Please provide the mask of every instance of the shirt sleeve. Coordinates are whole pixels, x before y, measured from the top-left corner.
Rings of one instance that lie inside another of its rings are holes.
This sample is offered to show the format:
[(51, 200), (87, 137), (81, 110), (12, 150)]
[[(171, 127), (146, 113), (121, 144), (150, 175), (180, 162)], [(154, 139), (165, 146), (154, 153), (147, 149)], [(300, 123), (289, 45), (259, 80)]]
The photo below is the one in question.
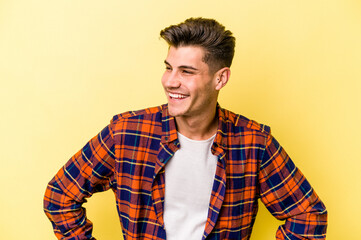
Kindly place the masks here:
[(278, 228), (276, 235), (276, 239), (296, 240), (305, 239), (325, 239), (326, 235), (327, 221), (327, 212), (324, 205), (302, 173), (294, 164), (280, 144), (270, 135), (267, 137), (266, 147), (262, 159), (259, 176), (260, 186), (260, 196), (262, 201), (273, 216), (280, 220), (285, 220), (285, 223)]
[(85, 209), (82, 205), (93, 193), (107, 190), (115, 185), (114, 181), (114, 144), (113, 135), (111, 129), (111, 125), (107, 125), (98, 135), (93, 138), (64, 165), (49, 183), (46, 190), (44, 198), (44, 209), (45, 213), (50, 220), (53, 226), (54, 232), (58, 239), (70, 240), (96, 239), (92, 237), (92, 223), (87, 219)]

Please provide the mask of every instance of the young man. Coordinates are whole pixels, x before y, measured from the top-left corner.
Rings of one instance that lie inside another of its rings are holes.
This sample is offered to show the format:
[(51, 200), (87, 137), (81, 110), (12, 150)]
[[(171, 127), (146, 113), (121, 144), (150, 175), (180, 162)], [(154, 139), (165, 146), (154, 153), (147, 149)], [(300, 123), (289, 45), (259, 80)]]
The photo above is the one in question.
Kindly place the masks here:
[(50, 182), (47, 188), (44, 201), (45, 211), (52, 223), (56, 236), (60, 239), (92, 239), (92, 223), (86, 219), (85, 210), (81, 207), (86, 198), (97, 192), (111, 189), (115, 192), (118, 211), (125, 240), (136, 239), (177, 239), (186, 240), (217, 239), (249, 239), (257, 211), (259, 197), (275, 218), (286, 221), (276, 232), (276, 239), (325, 239), (327, 220), (325, 207), (300, 171), (296, 167), (283, 149), (270, 133), (270, 128), (224, 109), (217, 104), (218, 93), (226, 84), (230, 76), (230, 68), (234, 53), (235, 40), (231, 33), (213, 19), (191, 18), (180, 24), (171, 26), (161, 31), (160, 35), (170, 46), (165, 62), (166, 69), (162, 78), (162, 82), (169, 104), (137, 111), (127, 112), (114, 116), (111, 123), (74, 155)]

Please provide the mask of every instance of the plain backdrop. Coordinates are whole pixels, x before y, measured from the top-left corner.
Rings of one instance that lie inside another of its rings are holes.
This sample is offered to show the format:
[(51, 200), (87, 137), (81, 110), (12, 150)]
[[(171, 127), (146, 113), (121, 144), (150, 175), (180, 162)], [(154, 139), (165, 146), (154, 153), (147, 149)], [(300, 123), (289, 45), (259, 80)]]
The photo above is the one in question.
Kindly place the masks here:
[[(329, 211), (328, 240), (361, 239), (359, 227), (361, 190), (360, 158), (361, 116), (361, 2), (357, 0), (302, 1), (270, 0), (242, 0), (216, 1), (212, 0), (152, 1), (147, 0), (127, 1), (119, 0), (95, 1), (1, 0), (0, 5), (0, 147), (1, 172), (0, 177), (0, 240), (29, 239), (44, 240), (55, 239), (51, 225), (43, 212), (43, 195), (47, 184), (62, 165), (92, 137), (108, 124), (114, 114), (166, 103), (160, 81), (167, 51), (167, 44), (159, 38), (159, 31), (165, 27), (182, 21), (189, 17), (204, 17), (215, 18), (233, 32), (237, 40), (231, 78), (228, 84), (221, 92), (219, 103), (223, 107), (270, 126), (274, 135), (311, 183)], [(89, 217), (95, 225), (94, 236), (101, 240), (123, 239), (112, 192), (98, 193), (86, 203)], [(251, 240), (273, 239), (279, 222), (261, 205)]]

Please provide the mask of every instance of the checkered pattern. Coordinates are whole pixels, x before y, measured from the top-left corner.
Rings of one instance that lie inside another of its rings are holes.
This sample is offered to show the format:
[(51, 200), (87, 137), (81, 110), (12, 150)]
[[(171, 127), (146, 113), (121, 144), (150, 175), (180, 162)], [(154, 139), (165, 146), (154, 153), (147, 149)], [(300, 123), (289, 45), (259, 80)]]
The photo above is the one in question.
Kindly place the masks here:
[[(56, 235), (60, 239), (92, 239), (92, 224), (87, 218), (82, 205), (93, 193), (112, 189), (116, 196), (117, 207), (125, 240), (140, 239), (166, 239), (163, 217), (165, 180), (164, 167), (179, 147), (174, 117), (168, 116), (167, 105), (116, 115), (108, 126), (86, 144), (79, 152), (74, 155), (49, 183), (45, 194), (44, 205), (45, 212), (51, 221)], [(269, 127), (262, 125), (226, 110), (218, 107), (219, 127), (211, 152), (218, 157), (216, 172), (203, 239), (249, 239), (257, 211), (259, 198), (277, 219), (287, 221), (277, 229), (276, 239), (325, 239), (327, 216), (325, 207), (300, 171), (296, 167), (283, 149), (270, 133)]]

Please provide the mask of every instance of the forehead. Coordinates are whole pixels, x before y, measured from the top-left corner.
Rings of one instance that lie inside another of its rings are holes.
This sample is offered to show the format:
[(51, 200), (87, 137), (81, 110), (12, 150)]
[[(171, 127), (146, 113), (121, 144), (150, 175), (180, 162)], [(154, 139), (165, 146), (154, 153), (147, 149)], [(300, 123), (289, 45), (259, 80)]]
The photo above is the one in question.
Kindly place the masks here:
[(168, 51), (167, 59), (166, 60), (169, 64), (177, 66), (184, 65), (190, 65), (200, 67), (204, 66), (202, 67), (208, 66), (204, 61), (204, 56), (205, 52), (203, 48), (202, 47), (194, 46), (181, 46), (177, 47), (171, 46)]

